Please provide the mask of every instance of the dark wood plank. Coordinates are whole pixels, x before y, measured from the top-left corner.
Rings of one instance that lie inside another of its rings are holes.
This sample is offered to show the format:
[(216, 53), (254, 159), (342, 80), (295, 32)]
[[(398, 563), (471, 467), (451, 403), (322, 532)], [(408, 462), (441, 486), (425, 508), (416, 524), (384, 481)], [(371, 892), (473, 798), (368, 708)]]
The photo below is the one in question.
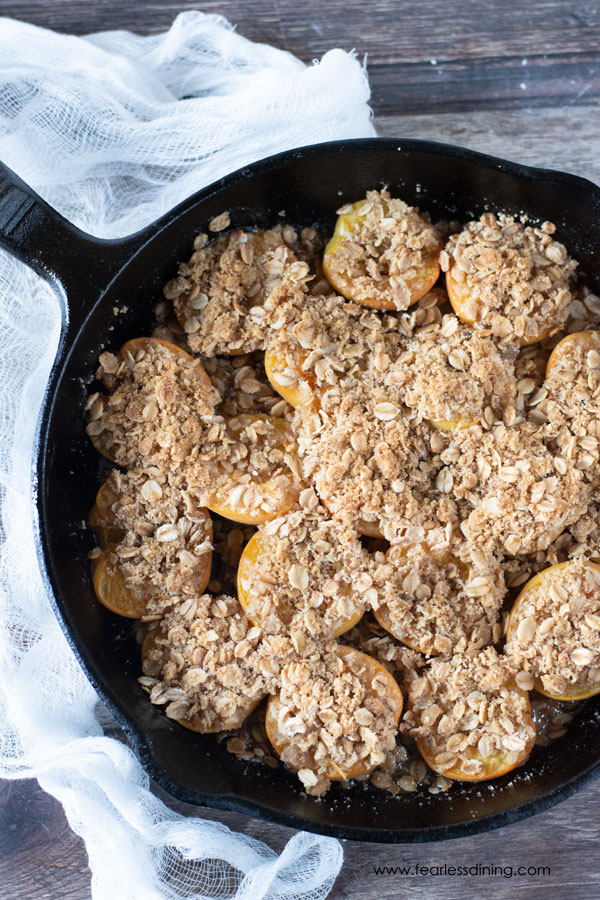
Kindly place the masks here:
[(529, 165), (565, 170), (587, 178), (600, 184), (600, 106), (571, 106), (556, 109), (512, 110), (469, 112), (457, 117), (454, 113), (422, 115), (390, 116), (376, 117), (375, 124), (380, 135), (440, 141), (467, 147)]
[(597, 38), (600, 25), (600, 7), (585, 0), (543, 0), (525, 6), (517, 0), (473, 0), (460, 4), (429, 0), (376, 0), (366, 5), (363, 0), (306, 0), (302, 4), (289, 0), (147, 0), (97, 0), (53, 0), (0, 0), (0, 13), (76, 34), (104, 28), (128, 28), (144, 33), (164, 30), (180, 10), (194, 8), (228, 17), (247, 37), (276, 44), (309, 61), (336, 45), (367, 55), (376, 112), (389, 114), (462, 112), (468, 110), (561, 106), (579, 103), (584, 97), (586, 105), (600, 103), (600, 55)]

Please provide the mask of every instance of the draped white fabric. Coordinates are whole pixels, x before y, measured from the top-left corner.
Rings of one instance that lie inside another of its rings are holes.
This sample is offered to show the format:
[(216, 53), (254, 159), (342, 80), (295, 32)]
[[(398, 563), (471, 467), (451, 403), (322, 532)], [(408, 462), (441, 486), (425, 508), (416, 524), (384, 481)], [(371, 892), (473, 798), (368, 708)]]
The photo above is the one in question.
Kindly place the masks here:
[[(365, 69), (352, 54), (335, 49), (309, 67), (286, 52), (245, 40), (222, 18), (189, 11), (178, 16), (168, 32), (145, 38), (126, 32), (108, 32), (81, 38), (60, 35), (12, 20), (0, 19), (0, 158), (64, 215), (95, 236), (117, 237), (137, 230), (201, 187), (251, 161), (294, 146), (328, 140), (373, 135)], [(42, 280), (0, 250), (0, 495), (2, 506), (0, 565), (0, 777), (37, 777), (43, 787), (62, 802), (72, 828), (85, 840), (92, 871), (93, 896), (98, 900), (154, 900), (158, 898), (224, 898), (240, 900), (319, 900), (328, 894), (342, 863), (341, 846), (333, 839), (301, 833), (291, 839), (279, 857), (264, 844), (218, 824), (173, 813), (149, 791), (148, 778), (125, 744), (104, 736), (94, 713), (96, 696), (79, 667), (53, 615), (37, 568), (30, 495), (31, 452), (37, 415), (58, 340), (60, 317), (56, 296)]]

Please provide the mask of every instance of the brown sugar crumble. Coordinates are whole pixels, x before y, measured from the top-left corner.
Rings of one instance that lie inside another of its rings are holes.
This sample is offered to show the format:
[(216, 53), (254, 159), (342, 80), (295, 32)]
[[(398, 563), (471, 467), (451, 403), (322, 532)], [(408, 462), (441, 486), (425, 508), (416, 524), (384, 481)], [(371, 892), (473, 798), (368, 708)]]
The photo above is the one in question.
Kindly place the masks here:
[(203, 444), (195, 449), (188, 460), (187, 472), (190, 488), (201, 503), (224, 515), (231, 514), (272, 518), (292, 507), (301, 486), (300, 469), (293, 436), (285, 420), (261, 414), (243, 414), (229, 419), (215, 418)]
[(577, 521), (586, 511), (590, 497), (589, 487), (584, 483), (581, 473), (561, 457), (555, 457), (545, 445), (540, 435), (525, 426), (510, 428), (500, 425), (486, 433), (476, 427), (457, 431), (448, 447), (440, 454), (447, 467), (438, 474), (441, 487), (450, 491), (463, 508), (462, 531), (468, 539), (489, 550), (511, 556), (527, 554), (546, 549), (567, 526)]
[[(574, 280), (575, 265), (549, 223), (527, 226), (500, 211), (460, 227), (431, 224), (426, 216), (383, 189), (339, 210), (339, 227), (326, 248), (314, 228), (280, 224), (268, 230), (231, 230), (229, 212), (214, 218), (194, 240), (193, 253), (165, 288), (152, 338), (140, 338), (100, 355), (97, 377), (102, 387), (87, 398), (88, 433), (96, 449), (117, 466), (101, 489), (89, 520), (99, 544), (91, 553), (97, 597), (110, 609), (141, 621), (143, 688), (168, 717), (197, 732), (217, 732), (233, 754), (295, 769), (306, 793), (320, 798), (336, 780), (345, 790), (355, 779), (394, 793), (447, 791), (455, 781), (492, 778), (521, 764), (533, 747), (562, 736), (575, 709), (558, 698), (574, 687), (600, 693), (600, 568), (600, 504), (600, 339), (594, 330), (600, 323), (600, 299)], [(534, 575), (540, 580), (524, 590), (518, 613), (507, 605)], [(433, 286), (440, 260), (447, 282)]]
[(517, 399), (517, 389), (513, 361), (502, 354), (490, 339), (474, 332), (463, 324), (453, 315), (445, 315), (441, 322), (419, 330), (408, 343), (405, 349), (393, 363), (385, 377), (386, 384), (397, 386), (404, 403), (422, 417), (445, 429), (476, 424), (488, 427), (499, 421), (514, 422)]

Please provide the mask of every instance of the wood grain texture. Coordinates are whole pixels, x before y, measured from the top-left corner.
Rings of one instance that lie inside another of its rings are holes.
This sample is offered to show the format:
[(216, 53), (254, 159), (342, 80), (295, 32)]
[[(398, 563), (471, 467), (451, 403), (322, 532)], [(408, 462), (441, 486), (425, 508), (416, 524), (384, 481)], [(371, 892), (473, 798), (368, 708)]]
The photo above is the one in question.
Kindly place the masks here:
[[(600, 867), (598, 860), (600, 781), (547, 812), (504, 829), (463, 839), (420, 845), (361, 844), (344, 840), (344, 867), (330, 895), (331, 900), (392, 900), (409, 895), (417, 900), (464, 900), (465, 896), (481, 898), (491, 893), (499, 900), (513, 900), (514, 896), (528, 900), (589, 900), (600, 895)], [(0, 782), (0, 900), (90, 900), (89, 874), (83, 843), (69, 828), (60, 804), (40, 789), (34, 781)], [(294, 832), (290, 829), (236, 814), (194, 808), (172, 801), (157, 788), (157, 793), (173, 808), (188, 816), (199, 815), (266, 842), (279, 852)], [(506, 871), (508, 867), (550, 867), (550, 873), (536, 875), (429, 876), (375, 875), (374, 866), (416, 866), (497, 866)]]
[(586, 106), (560, 108), (469, 112), (458, 116), (452, 113), (433, 115), (377, 116), (375, 122), (379, 135), (432, 140), (455, 144), (529, 165), (564, 170), (600, 183), (600, 106)]
[(293, 2), (289, 0), (127, 0), (52, 0), (0, 0), (0, 13), (64, 31), (83, 33), (104, 28), (129, 28), (145, 34), (165, 29), (180, 10), (193, 9), (226, 16), (249, 38), (276, 44), (309, 62), (336, 45), (368, 57), (375, 112), (389, 114), (428, 113), (573, 105), (585, 100), (587, 105), (600, 103), (600, 54), (599, 49), (600, 5), (584, 0), (543, 0), (527, 5), (511, 0), (468, 0), (460, 4), (431, 0), (343, 0)]
[[(599, 4), (574, 0), (540, 0), (534, 5), (508, 0), (465, 0), (461, 5), (437, 0), (377, 0), (368, 4), (361, 0), (232, 0), (201, 2), (169, 0), (0, 0), (0, 15), (14, 16), (40, 25), (79, 34), (107, 28), (130, 28), (145, 34), (165, 29), (183, 8), (225, 15), (248, 37), (284, 47), (308, 62), (337, 45), (367, 56), (379, 134), (430, 139), (459, 144), (529, 164), (561, 168), (600, 182), (600, 55), (598, 51)], [(600, 895), (600, 781), (550, 811), (501, 830), (468, 838), (425, 845), (385, 846), (344, 842), (345, 864), (331, 895), (332, 900), (392, 900), (409, 895), (419, 900), (463, 900), (464, 896), (533, 900), (589, 900)], [(60, 805), (31, 781), (0, 782), (0, 900), (90, 900), (90, 875), (82, 842), (69, 828)], [(416, 865), (551, 866), (551, 875), (514, 877), (412, 877), (374, 874), (373, 866)], [(261, 839), (279, 852), (294, 832), (289, 829), (230, 813), (194, 809), (158, 794), (185, 815), (200, 815)], [(101, 710), (101, 720), (108, 734), (120, 735), (111, 715)]]

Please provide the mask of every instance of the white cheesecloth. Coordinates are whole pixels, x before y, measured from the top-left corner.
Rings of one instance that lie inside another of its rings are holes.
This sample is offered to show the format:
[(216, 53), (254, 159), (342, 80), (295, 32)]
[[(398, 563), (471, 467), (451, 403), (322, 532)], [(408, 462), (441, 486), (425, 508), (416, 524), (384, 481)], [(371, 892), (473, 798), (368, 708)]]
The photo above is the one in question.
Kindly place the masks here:
[[(198, 189), (249, 162), (288, 148), (321, 141), (373, 135), (367, 77), (355, 56), (335, 49), (308, 67), (288, 53), (243, 39), (223, 18), (188, 11), (178, 16), (168, 32), (145, 38), (126, 32), (108, 32), (77, 39), (8, 19), (0, 19), (0, 158), (75, 225), (100, 237), (117, 237), (140, 229)], [(30, 496), (32, 442), (40, 404), (58, 340), (60, 316), (56, 295), (38, 276), (0, 250), (0, 493), (2, 509), (0, 564), (0, 777), (33, 777), (63, 804), (71, 827), (84, 839), (89, 857), (94, 900), (151, 900), (192, 897), (243, 900), (319, 900), (329, 893), (342, 863), (341, 845), (334, 839), (299, 832), (279, 856), (263, 843), (198, 817), (189, 819), (170, 810), (150, 792), (148, 778), (126, 744), (104, 736), (95, 715), (96, 695), (77, 663), (54, 616), (37, 568)]]

